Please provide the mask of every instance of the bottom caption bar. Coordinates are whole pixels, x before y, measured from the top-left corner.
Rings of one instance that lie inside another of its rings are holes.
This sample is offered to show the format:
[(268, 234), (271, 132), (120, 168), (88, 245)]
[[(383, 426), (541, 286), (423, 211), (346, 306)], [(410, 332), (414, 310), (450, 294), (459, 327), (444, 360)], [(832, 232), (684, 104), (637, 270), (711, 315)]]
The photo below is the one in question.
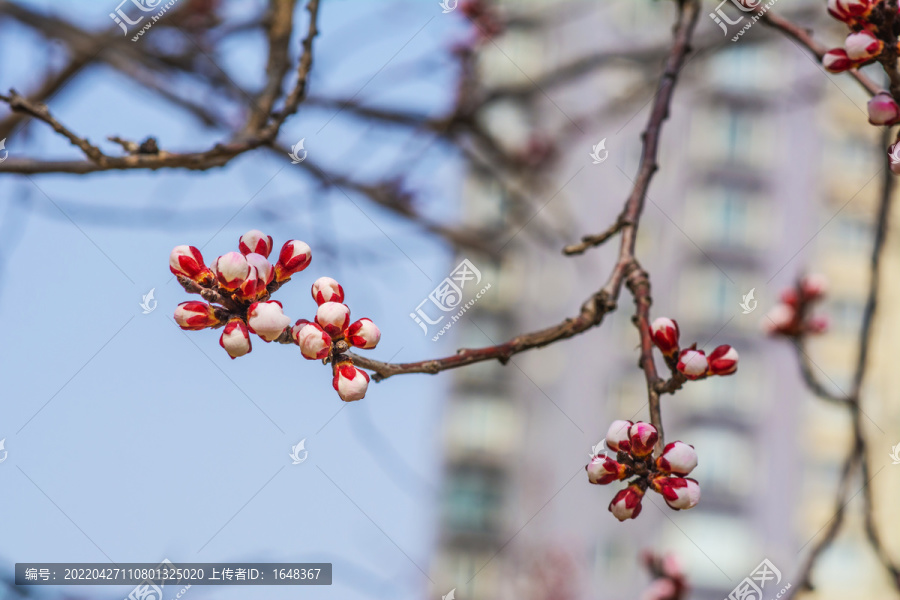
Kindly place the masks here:
[(332, 585), (332, 563), (185, 563), (175, 564), (167, 559), (159, 563), (15, 563), (15, 585), (130, 585), (145, 586), (149, 589), (154, 587), (196, 585)]

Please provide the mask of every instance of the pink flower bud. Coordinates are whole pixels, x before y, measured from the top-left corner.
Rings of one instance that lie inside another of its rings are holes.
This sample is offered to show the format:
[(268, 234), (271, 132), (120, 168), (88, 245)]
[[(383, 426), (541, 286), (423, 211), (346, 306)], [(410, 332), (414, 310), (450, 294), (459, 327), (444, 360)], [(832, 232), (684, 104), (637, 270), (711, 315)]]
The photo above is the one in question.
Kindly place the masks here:
[(199, 283), (208, 284), (212, 283), (214, 278), (212, 273), (209, 268), (205, 265), (201, 252), (196, 247), (185, 245), (181, 245), (175, 247), (170, 254), (170, 270), (173, 274), (183, 276)]
[(630, 475), (630, 470), (624, 465), (606, 456), (595, 456), (586, 467), (590, 483), (604, 485), (616, 481), (624, 479)]
[(333, 386), (343, 401), (347, 402), (360, 400), (365, 397), (369, 381), (369, 377), (366, 372), (356, 367), (349, 362), (347, 362), (336, 365)]
[(679, 344), (679, 330), (676, 320), (661, 317), (654, 320), (651, 326), (651, 335), (654, 342), (664, 355), (671, 356), (678, 352)]
[(629, 485), (628, 487), (618, 492), (609, 505), (609, 510), (620, 522), (629, 519), (635, 519), (640, 513), (642, 508), (641, 501), (645, 492), (635, 485)]
[(851, 60), (858, 61), (863, 61), (871, 59), (879, 55), (885, 44), (869, 31), (864, 30), (849, 35), (845, 42), (846, 53)]
[(676, 368), (680, 372), (688, 379), (693, 380), (700, 378), (706, 375), (708, 368), (708, 362), (704, 352), (701, 350), (695, 350), (687, 349), (681, 352)]
[(364, 349), (374, 349), (380, 340), (381, 333), (378, 327), (368, 318), (362, 318), (351, 324), (348, 329), (348, 342), (352, 345)]
[(275, 268), (275, 279), (278, 281), (283, 281), (289, 278), (293, 274), (303, 270), (311, 263), (311, 248), (305, 243), (298, 240), (290, 240), (284, 244), (280, 252), (279, 258)]
[(737, 369), (739, 357), (738, 353), (734, 348), (729, 345), (720, 345), (712, 351), (708, 358), (709, 367), (708, 374), (721, 376), (733, 374)]
[(690, 509), (697, 505), (700, 499), (700, 487), (696, 480), (690, 478), (670, 477), (656, 477), (651, 482), (651, 487), (662, 495), (670, 508), (677, 510)]
[(787, 288), (782, 292), (781, 297), (781, 302), (791, 307), (796, 307), (798, 303), (798, 294), (796, 289), (792, 288)]
[(867, 104), (869, 119), (869, 123), (875, 125), (893, 125), (900, 121), (900, 106), (888, 92), (882, 92), (872, 97)]
[(306, 358), (312, 360), (320, 360), (325, 358), (330, 354), (332, 342), (331, 337), (318, 325), (301, 318), (296, 323), (292, 329), (292, 335), (295, 342), (300, 347), (302, 355)]
[(350, 310), (346, 305), (335, 302), (326, 302), (319, 306), (315, 318), (315, 320), (332, 338), (342, 336), (349, 323), (350, 315)]
[(824, 275), (818, 274), (813, 274), (803, 277), (800, 283), (801, 288), (804, 295), (807, 299), (812, 300), (819, 299), (827, 293), (828, 285), (827, 279)]
[(246, 255), (253, 253), (260, 254), (264, 259), (269, 256), (273, 247), (273, 238), (258, 230), (251, 230), (240, 237), (239, 244), (239, 249), (242, 255)]
[(827, 6), (827, 10), (832, 17), (841, 21), (846, 22), (852, 19), (852, 16), (848, 13), (839, 0), (828, 0)]
[(630, 447), (629, 434), (630, 429), (634, 423), (629, 420), (616, 420), (611, 425), (607, 433), (606, 440), (607, 446), (612, 450), (617, 452), (620, 451), (628, 452)]
[(338, 302), (340, 303), (344, 301), (344, 292), (342, 286), (335, 280), (329, 277), (321, 277), (314, 282), (311, 290), (312, 296), (318, 305), (328, 302)]
[(629, 430), (630, 453), (636, 457), (643, 457), (651, 454), (655, 445), (658, 440), (658, 431), (652, 424), (640, 421), (633, 424)]
[(658, 457), (656, 463), (659, 470), (665, 474), (688, 475), (697, 466), (698, 462), (697, 454), (693, 447), (680, 441), (676, 441), (666, 445), (661, 456)]
[(837, 0), (838, 6), (847, 14), (854, 17), (862, 16), (869, 12), (875, 2), (872, 0)]
[(255, 300), (257, 297), (259, 292), (265, 289), (264, 286), (258, 277), (258, 272), (256, 268), (251, 266), (248, 275), (236, 292), (237, 296), (244, 300)]
[(830, 50), (823, 55), (822, 62), (823, 67), (828, 71), (832, 73), (838, 73), (843, 72), (855, 66), (855, 62), (849, 58), (847, 51), (841, 48)]
[(767, 333), (771, 334), (787, 332), (793, 324), (796, 314), (795, 308), (785, 303), (781, 303), (772, 308), (766, 315), (763, 321), (763, 326)]
[(246, 255), (246, 259), (249, 265), (257, 269), (260, 284), (263, 289), (270, 283), (273, 281), (275, 275), (274, 271), (274, 267), (263, 255), (256, 253), (250, 253)]
[(284, 314), (281, 303), (277, 301), (269, 301), (265, 302), (258, 302), (251, 304), (248, 310), (248, 324), (251, 331), (267, 342), (273, 341), (279, 337), (290, 324), (291, 319)]
[(807, 321), (806, 328), (809, 333), (818, 334), (824, 333), (828, 330), (829, 324), (829, 319), (824, 316), (816, 316), (811, 318)]
[(213, 307), (206, 303), (201, 301), (188, 301), (182, 303), (177, 306), (174, 314), (174, 318), (179, 327), (185, 330), (199, 330), (220, 324), (220, 320), (216, 317)]
[(232, 292), (238, 289), (248, 276), (250, 271), (250, 266), (244, 256), (237, 252), (230, 252), (217, 258), (213, 268), (215, 272), (219, 285), (224, 289)]
[(251, 343), (247, 326), (240, 318), (233, 318), (228, 321), (220, 338), (220, 344), (228, 353), (232, 359), (248, 354), (252, 349)]

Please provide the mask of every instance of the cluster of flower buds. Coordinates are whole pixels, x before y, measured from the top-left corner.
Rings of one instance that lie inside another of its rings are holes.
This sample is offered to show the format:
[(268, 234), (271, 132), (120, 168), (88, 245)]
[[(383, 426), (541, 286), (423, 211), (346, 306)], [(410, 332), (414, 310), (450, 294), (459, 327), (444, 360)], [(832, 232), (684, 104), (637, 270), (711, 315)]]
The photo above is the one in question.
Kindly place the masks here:
[(367, 317), (350, 323), (350, 308), (344, 304), (344, 289), (335, 279), (323, 277), (313, 283), (311, 293), (318, 306), (314, 321), (299, 319), (292, 329), (292, 340), (299, 346), (304, 357), (310, 360), (322, 360), (333, 364), (333, 386), (343, 401), (361, 400), (365, 395), (370, 380), (367, 373), (353, 365), (352, 360), (346, 353), (351, 346), (363, 349), (375, 348), (381, 337), (380, 329)]
[(814, 304), (824, 298), (827, 292), (827, 281), (823, 275), (809, 275), (800, 279), (796, 287), (785, 290), (781, 296), (781, 302), (768, 312), (763, 323), (764, 328), (769, 334), (796, 337), (808, 334), (817, 334), (824, 333), (828, 327), (828, 319), (823, 316), (811, 316), (810, 312)]
[(659, 439), (657, 429), (650, 423), (616, 420), (609, 428), (605, 442), (609, 449), (617, 453), (616, 460), (600, 452), (602, 443), (595, 446), (591, 461), (586, 467), (590, 483), (603, 485), (632, 478), (627, 487), (618, 492), (609, 505), (609, 510), (620, 521), (636, 518), (641, 512), (641, 501), (648, 488), (661, 494), (670, 508), (678, 510), (693, 508), (700, 500), (700, 486), (695, 480), (685, 477), (697, 466), (697, 454), (692, 446), (679, 441), (666, 445), (661, 454), (654, 459), (653, 454), (654, 447)]
[(267, 260), (273, 249), (273, 238), (253, 229), (239, 238), (239, 252), (230, 252), (217, 258), (211, 268), (207, 267), (200, 251), (191, 245), (176, 246), (170, 256), (170, 269), (187, 292), (200, 294), (205, 301), (190, 301), (179, 304), (173, 318), (182, 329), (195, 330), (224, 327), (219, 342), (232, 359), (248, 354), (252, 350), (251, 333), (268, 342), (293, 343), (299, 346), (304, 357), (333, 362), (333, 386), (344, 401), (359, 400), (365, 396), (369, 378), (367, 374), (353, 365), (346, 353), (350, 347), (375, 348), (380, 338), (380, 331), (369, 318), (350, 323), (350, 309), (343, 304), (344, 292), (340, 284), (328, 277), (319, 278), (312, 286), (312, 296), (319, 306), (314, 323), (301, 319), (291, 326), (292, 319), (284, 314), (282, 304), (269, 297), (295, 274), (307, 268), (311, 261), (311, 248), (300, 240), (290, 240), (284, 244), (274, 265)]
[(661, 556), (647, 550), (642, 556), (644, 562), (653, 580), (642, 596), (640, 600), (683, 600), (687, 598), (688, 586), (682, 566), (675, 556), (668, 553)]
[(722, 376), (733, 374), (737, 371), (739, 357), (737, 351), (729, 345), (721, 345), (717, 347), (707, 356), (703, 350), (697, 350), (695, 344), (688, 348), (682, 350), (679, 345), (679, 328), (675, 320), (663, 317), (659, 317), (651, 325), (651, 336), (655, 344), (663, 354), (670, 367), (675, 369), (687, 379), (696, 380), (715, 375)]

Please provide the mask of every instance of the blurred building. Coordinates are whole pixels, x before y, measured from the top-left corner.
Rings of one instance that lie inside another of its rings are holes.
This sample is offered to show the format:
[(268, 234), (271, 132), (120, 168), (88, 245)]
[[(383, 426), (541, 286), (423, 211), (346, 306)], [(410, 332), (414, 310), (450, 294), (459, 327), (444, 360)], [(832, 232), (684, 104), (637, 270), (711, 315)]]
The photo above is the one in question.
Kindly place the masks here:
[[(695, 510), (675, 513), (650, 491), (639, 519), (620, 524), (606, 510), (616, 486), (590, 486), (582, 470), (591, 449), (614, 419), (647, 420), (645, 381), (638, 367), (631, 297), (623, 290), (618, 311), (597, 329), (565, 342), (514, 357), (508, 366), (489, 362), (457, 371), (445, 421), (445, 475), (439, 539), (431, 576), (441, 596), (455, 587), (458, 599), (612, 599), (638, 596), (647, 580), (638, 558), (644, 548), (667, 548), (684, 562), (696, 600), (722, 600), (766, 558), (782, 572), (781, 587), (793, 581), (812, 540), (833, 515), (840, 466), (851, 441), (847, 411), (811, 398), (801, 380), (792, 348), (764, 337), (760, 325), (782, 290), (806, 269), (822, 270), (831, 280), (830, 300), (820, 308), (833, 316), (833, 331), (812, 345), (813, 359), (826, 379), (847, 390), (866, 288), (879, 176), (878, 130), (865, 127), (865, 96), (847, 81), (832, 81), (805, 52), (757, 24), (736, 43), (704, 13), (697, 27), (696, 53), (683, 73), (661, 148), (661, 169), (651, 186), (639, 237), (638, 256), (653, 281), (654, 315), (678, 319), (684, 346), (695, 341), (708, 352), (723, 342), (736, 346), (742, 355), (738, 375), (692, 383), (662, 401), (667, 442), (680, 439), (697, 447), (703, 500)], [(534, 188), (534, 221), (566, 232), (570, 240), (604, 229), (617, 216), (636, 172), (640, 139), (670, 34), (674, 7), (649, 0), (620, 0), (599, 6), (563, 3), (555, 14), (545, 2), (527, 4), (552, 19), (542, 27), (515, 28), (484, 50), (480, 66), (491, 85), (536, 85), (539, 91), (496, 104), (489, 123), (509, 148), (522, 148), (541, 132), (565, 130), (552, 180)], [(581, 302), (603, 285), (616, 257), (618, 239), (573, 259), (531, 237), (528, 224), (496, 262), (470, 256), (494, 285), (456, 330), (458, 347), (484, 346), (576, 315)], [(855, 499), (846, 531), (823, 558), (815, 577), (821, 590), (809, 598), (897, 597), (865, 542)], [(900, 402), (891, 393), (890, 334), (880, 333), (866, 394), (875, 461), (890, 464), (887, 453), (900, 439)], [(463, 197), (466, 218), (481, 224), (498, 222), (512, 211), (512, 200), (473, 171)], [(599, 50), (598, 68), (572, 86), (551, 85), (541, 76)], [(897, 531), (898, 517), (886, 509), (900, 490), (900, 476), (890, 473), (877, 489), (882, 531)], [(818, 10), (817, 31), (827, 38), (842, 35), (824, 16), (823, 2), (798, 0), (783, 9), (806, 20)], [(900, 331), (900, 311), (882, 301), (878, 315), (880, 331)], [(610, 159), (596, 166), (587, 154), (604, 138)], [(891, 242), (884, 273), (896, 272), (896, 242)], [(741, 305), (752, 289), (757, 306), (747, 315)], [(886, 278), (885, 295), (900, 285), (896, 275)], [(895, 556), (900, 556), (900, 541), (887, 541)], [(520, 12), (525, 2), (504, 4)]]

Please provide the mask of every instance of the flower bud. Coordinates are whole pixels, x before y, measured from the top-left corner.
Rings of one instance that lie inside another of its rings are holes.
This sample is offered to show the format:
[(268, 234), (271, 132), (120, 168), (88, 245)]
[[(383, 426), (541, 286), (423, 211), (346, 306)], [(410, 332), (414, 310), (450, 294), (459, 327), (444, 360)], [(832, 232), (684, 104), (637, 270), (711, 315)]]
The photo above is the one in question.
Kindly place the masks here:
[(852, 17), (858, 17), (867, 14), (871, 9), (875, 2), (872, 0), (837, 0), (837, 4), (844, 12)]
[(654, 342), (664, 355), (671, 356), (678, 352), (679, 344), (679, 330), (676, 320), (661, 317), (654, 320), (651, 326), (651, 335)]
[(787, 288), (782, 292), (781, 297), (781, 302), (791, 307), (796, 307), (799, 301), (797, 290), (794, 288)]
[(800, 285), (804, 296), (809, 300), (814, 300), (819, 299), (827, 293), (828, 285), (827, 279), (824, 275), (818, 274), (811, 274), (802, 278)]
[(629, 519), (635, 519), (640, 513), (642, 508), (641, 501), (645, 492), (635, 485), (629, 485), (628, 487), (618, 492), (609, 505), (609, 510), (620, 522)]
[(606, 440), (607, 446), (612, 450), (617, 452), (620, 451), (628, 452), (630, 447), (629, 434), (630, 429), (634, 423), (629, 420), (616, 420), (611, 425), (607, 433)]
[(347, 402), (360, 400), (365, 397), (369, 381), (369, 375), (364, 371), (359, 369), (349, 362), (346, 362), (336, 365), (333, 386), (343, 401)]
[(873, 58), (879, 55), (882, 51), (884, 45), (882, 41), (869, 31), (864, 30), (849, 35), (845, 42), (846, 53), (849, 58), (855, 61), (865, 61)]
[(230, 252), (217, 258), (213, 268), (220, 286), (226, 290), (232, 292), (238, 289), (248, 276), (250, 271), (250, 266), (244, 256), (237, 252)]
[(868, 102), (867, 107), (868, 109), (869, 123), (875, 125), (893, 125), (900, 121), (900, 106), (888, 92), (881, 92), (872, 97)]
[(335, 302), (324, 302), (318, 309), (315, 318), (316, 323), (320, 325), (327, 333), (333, 337), (341, 336), (349, 324), (350, 314), (350, 310), (346, 305)]
[(698, 462), (697, 454), (693, 447), (680, 441), (676, 441), (666, 445), (662, 454), (657, 458), (656, 463), (658, 469), (665, 474), (688, 475), (697, 466)]
[(651, 454), (655, 445), (658, 440), (658, 431), (652, 424), (644, 422), (638, 422), (633, 424), (629, 430), (629, 435), (630, 453), (636, 457), (644, 457)]
[(680, 372), (688, 379), (693, 380), (700, 378), (706, 375), (708, 368), (708, 362), (704, 352), (700, 350), (687, 349), (681, 352), (676, 368)]
[(179, 327), (185, 330), (199, 330), (217, 325), (220, 323), (212, 306), (202, 301), (188, 301), (182, 303), (177, 306), (174, 314), (174, 318)]
[(829, 319), (824, 316), (816, 316), (809, 319), (806, 324), (806, 328), (809, 333), (818, 334), (824, 333), (828, 330), (829, 324)]
[(247, 326), (240, 318), (233, 318), (228, 321), (220, 338), (220, 344), (228, 353), (232, 359), (248, 354), (252, 349), (251, 343)]
[(337, 302), (342, 303), (344, 300), (344, 292), (342, 286), (335, 280), (329, 277), (321, 277), (313, 283), (311, 290), (312, 296), (318, 305), (328, 302)]
[(239, 251), (245, 256), (251, 253), (255, 253), (261, 255), (264, 259), (269, 256), (273, 247), (273, 238), (258, 230), (251, 230), (240, 237), (239, 244)]
[(700, 487), (697, 481), (691, 478), (669, 477), (656, 477), (651, 482), (651, 486), (654, 490), (662, 494), (669, 507), (676, 510), (689, 509), (697, 505), (700, 499)]
[(766, 315), (763, 324), (765, 331), (770, 334), (787, 332), (793, 324), (796, 314), (795, 309), (790, 305), (782, 303), (772, 308)]
[(211, 284), (214, 278), (213, 274), (205, 264), (200, 250), (195, 247), (186, 245), (181, 245), (175, 247), (170, 254), (170, 270), (173, 274), (183, 276), (199, 283), (207, 285)]
[(331, 351), (332, 339), (320, 326), (304, 319), (299, 319), (292, 329), (292, 336), (295, 342), (300, 347), (302, 355), (306, 358), (312, 360), (320, 360), (326, 358)]
[(348, 329), (348, 342), (352, 345), (364, 349), (371, 349), (375, 348), (380, 340), (381, 333), (378, 327), (368, 318), (362, 318), (351, 324)]
[(708, 374), (713, 375), (720, 375), (720, 376), (733, 374), (737, 369), (739, 356), (737, 351), (729, 345), (720, 345), (712, 351), (708, 358)]
[(845, 9), (840, 0), (828, 0), (827, 5), (827, 11), (834, 18), (844, 22), (851, 21), (852, 17)]
[(293, 274), (303, 270), (311, 263), (311, 248), (305, 243), (298, 240), (290, 240), (284, 244), (280, 252), (279, 259), (275, 266), (275, 279), (280, 282), (286, 280)]
[(832, 73), (840, 73), (854, 67), (855, 63), (848, 55), (847, 51), (841, 48), (837, 48), (827, 51), (822, 58), (822, 64), (825, 69)]
[(250, 305), (248, 312), (248, 324), (251, 331), (267, 342), (273, 341), (279, 337), (290, 324), (291, 319), (284, 314), (281, 303), (277, 301), (269, 301), (265, 302), (256, 302)]
[(625, 465), (619, 463), (611, 458), (602, 456), (595, 456), (585, 468), (587, 472), (590, 483), (604, 485), (616, 481), (624, 479), (631, 474), (630, 469)]
[(263, 291), (267, 285), (273, 281), (275, 275), (274, 271), (274, 267), (263, 255), (256, 253), (248, 253), (245, 258), (250, 266), (257, 269), (259, 281)]
[(257, 297), (261, 289), (264, 289), (264, 286), (258, 277), (258, 272), (256, 268), (251, 266), (247, 277), (236, 291), (236, 295), (243, 300), (255, 300)]

